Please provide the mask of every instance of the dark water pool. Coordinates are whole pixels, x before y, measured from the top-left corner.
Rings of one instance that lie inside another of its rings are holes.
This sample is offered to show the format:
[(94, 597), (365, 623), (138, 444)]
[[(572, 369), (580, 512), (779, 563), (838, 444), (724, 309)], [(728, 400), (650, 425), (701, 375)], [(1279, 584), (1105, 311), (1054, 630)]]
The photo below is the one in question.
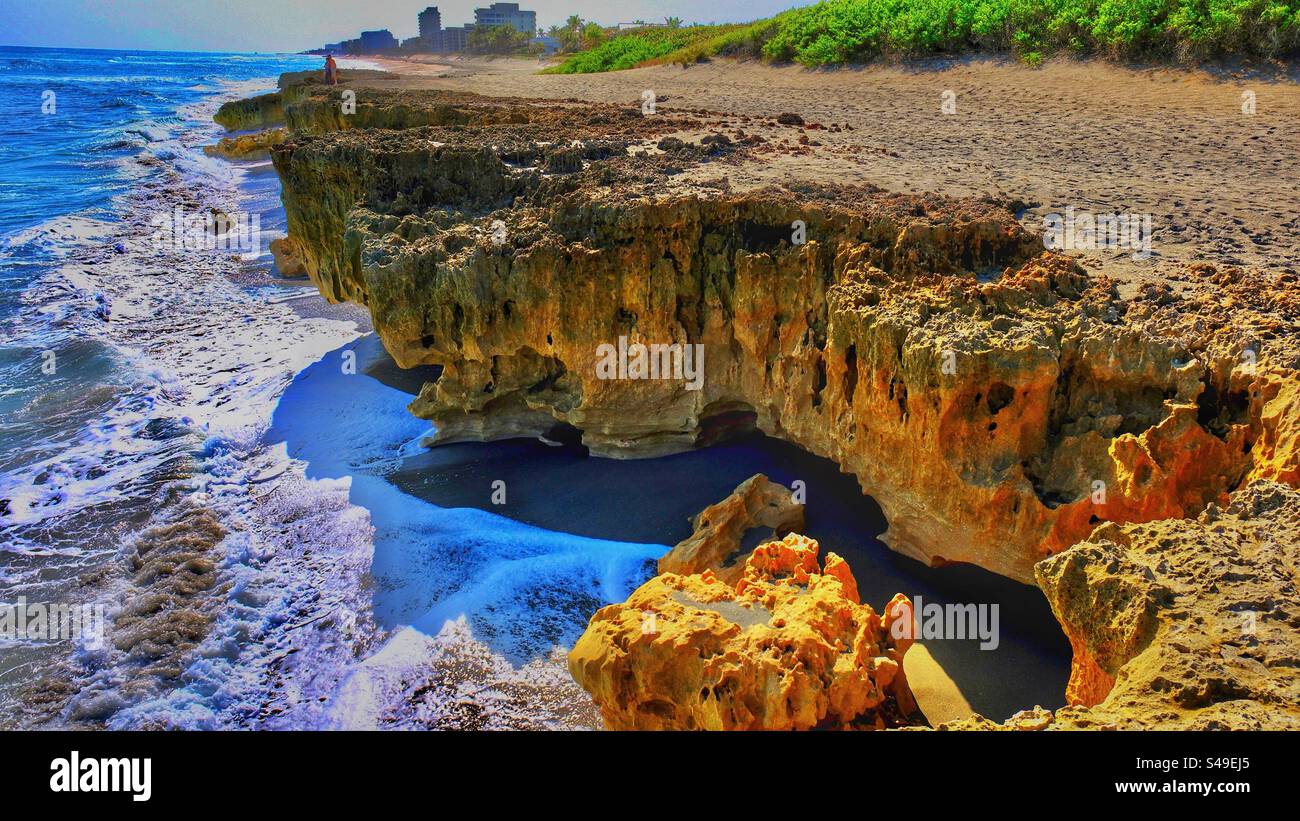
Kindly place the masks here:
[[(887, 526), (879, 505), (862, 494), (855, 478), (841, 473), (833, 463), (761, 434), (752, 434), (699, 450), (655, 459), (618, 460), (589, 457), (579, 446), (555, 447), (532, 440), (443, 445), (406, 461), (389, 479), (405, 492), (443, 507), (477, 508), (550, 530), (608, 540), (673, 544), (691, 534), (690, 517), (723, 498), (748, 477), (759, 472), (789, 487), (795, 479), (805, 482), (807, 497), (805, 533), (845, 558), (854, 570), (864, 602), (879, 610), (898, 591), (928, 603), (999, 604), (1000, 644), (993, 650), (980, 649), (978, 640), (935, 640), (924, 643), (976, 711), (998, 720), (1032, 705), (1061, 707), (1070, 663), (1070, 649), (1040, 591), (969, 565), (932, 568), (889, 551), (877, 538)], [(493, 504), (492, 489), (495, 481), (505, 482), (506, 504)]]

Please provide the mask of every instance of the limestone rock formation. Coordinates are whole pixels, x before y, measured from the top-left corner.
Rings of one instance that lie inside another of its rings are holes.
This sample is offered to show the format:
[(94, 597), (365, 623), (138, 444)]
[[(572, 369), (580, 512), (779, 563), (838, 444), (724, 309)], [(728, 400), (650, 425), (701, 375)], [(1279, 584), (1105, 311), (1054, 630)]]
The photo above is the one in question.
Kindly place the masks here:
[[(338, 90), (304, 79), (283, 83), (280, 95), (223, 107), (222, 121), (244, 129), (285, 122), (293, 133), (271, 153), (282, 180), (289, 235), (282, 247), (330, 300), (365, 304), (387, 349), (401, 366), (441, 365), (441, 378), (426, 385), (410, 409), (435, 424), (439, 442), (542, 435), (568, 425), (596, 455), (623, 458), (671, 453), (709, 443), (719, 424), (751, 426), (836, 462), (879, 502), (890, 525), (884, 539), (893, 549), (928, 563), (967, 562), (1045, 588), (1077, 652), (1071, 708), (1022, 716), (1020, 726), (1228, 723), (1233, 700), (1244, 701), (1243, 722), (1291, 719), (1276, 704), (1297, 642), (1294, 617), (1270, 616), (1279, 629), (1260, 658), (1246, 644), (1165, 641), (1177, 624), (1216, 625), (1226, 602), (1215, 598), (1234, 578), (1202, 566), (1190, 544), (1207, 539), (1222, 568), (1267, 558), (1249, 546), (1261, 486), (1283, 499), (1300, 476), (1300, 279), (1194, 264), (1122, 297), (1117, 285), (1052, 252), (999, 203), (790, 183), (782, 188), (732, 187), (728, 173), (759, 159), (747, 141), (687, 140), (679, 135), (718, 124), (708, 112), (668, 112), (649, 118), (626, 106), (365, 89), (346, 114)], [(746, 586), (690, 564), (691, 575), (665, 573), (592, 623), (574, 671), (610, 707), (613, 726), (770, 726), (845, 721), (846, 712), (770, 704), (701, 707), (685, 676), (628, 688), (599, 671), (599, 658), (635, 676), (669, 661), (673, 647), (646, 639), (655, 652), (632, 663), (600, 642), (636, 638), (643, 603), (681, 616), (700, 602), (734, 603)], [(699, 346), (703, 380), (605, 378), (599, 369), (602, 346)], [(1294, 575), (1260, 564), (1256, 603), (1287, 602)], [(700, 641), (753, 641), (752, 630), (715, 612)], [(1195, 520), (1208, 504), (1234, 512), (1223, 521)], [(848, 580), (830, 558), (815, 578)], [(1254, 661), (1269, 669), (1271, 677), (1239, 677)], [(1187, 696), (1175, 673), (1199, 682)], [(805, 676), (788, 656), (785, 676)], [(774, 669), (745, 672), (777, 681)]]
[[(733, 416), (836, 462), (881, 503), (891, 527), (883, 538), (894, 549), (928, 563), (970, 562), (1029, 583), (1035, 562), (1084, 538), (1098, 522), (1187, 517), (1248, 479), (1294, 476), (1300, 409), (1295, 398), (1296, 355), (1282, 343), (1298, 324), (1293, 304), (1245, 277), (1180, 296), (1156, 288), (1123, 300), (1113, 285), (1050, 253), (1003, 208), (988, 203), (810, 188), (733, 193), (694, 185), (678, 194), (668, 182), (688, 159), (628, 153), (670, 125), (624, 118), (616, 107), (565, 105), (561, 125), (580, 161), (554, 165), (555, 110), (525, 108), (528, 124), (510, 124), (517, 102), (436, 97), (430, 109), (453, 106), (480, 125), (336, 131), (279, 145), (273, 156), (284, 182), (290, 239), (309, 274), (329, 298), (367, 304), (387, 348), (402, 367), (437, 363), (444, 371), (410, 406), (435, 424), (440, 442), (543, 435), (559, 423), (573, 427), (595, 454), (612, 457), (653, 456), (696, 447), (717, 417)], [(604, 379), (597, 368), (601, 345), (701, 346), (704, 378), (699, 390), (675, 379)], [(712, 144), (689, 155), (699, 164), (745, 161), (746, 146)], [(1232, 293), (1235, 304), (1216, 320), (1219, 291)], [(793, 243), (790, 225), (803, 224), (808, 242)]]
[(1102, 526), (1087, 540), (1037, 565), (1037, 577), (1072, 645), (1074, 658), (1068, 696), (1073, 705), (1052, 712), (1039, 708), (1016, 715), (1001, 727), (978, 717), (945, 725), (947, 729), (1144, 729), (1300, 729), (1300, 578), (1300, 493), (1285, 485), (1260, 480), (1235, 494), (1224, 509), (1213, 503), (1196, 519)]
[(264, 95), (228, 102), (222, 105), (214, 116), (214, 121), (231, 131), (240, 131), (275, 127), (284, 124), (284, 112), (281, 92), (272, 92)]
[(804, 506), (793, 499), (789, 489), (772, 482), (764, 474), (757, 474), (741, 484), (725, 499), (704, 510), (693, 519), (694, 534), (678, 544), (658, 561), (658, 573), (697, 574), (709, 569), (723, 582), (734, 585), (740, 579), (746, 565), (744, 561), (733, 561), (735, 556), (741, 549), (744, 535), (753, 528), (770, 528), (777, 539), (802, 530), (804, 522)]
[[(1296, 479), (1300, 407), (1295, 394), (1296, 352), (1281, 344), (1296, 328), (1295, 300), (1239, 272), (1199, 272), (1204, 289), (1181, 296), (1153, 288), (1125, 301), (1105, 279), (1092, 279), (1065, 258), (1040, 252), (1041, 243), (996, 205), (867, 192), (769, 191), (735, 195), (694, 187), (684, 194), (665, 193), (665, 175), (687, 161), (678, 156), (631, 157), (628, 147), (684, 124), (666, 116), (651, 122), (613, 106), (567, 105), (559, 110), (467, 95), (438, 94), (426, 99), (427, 117), (476, 123), (386, 131), (355, 127), (297, 139), (276, 149), (293, 248), (325, 295), (368, 305), (385, 345), (401, 365), (440, 364), (444, 372), (411, 406), (437, 426), (439, 442), (541, 435), (559, 423), (577, 428), (593, 453), (617, 457), (656, 455), (693, 447), (719, 415), (748, 414), (754, 426), (840, 463), (881, 503), (891, 526), (884, 538), (895, 549), (929, 563), (969, 561), (1028, 583), (1035, 562), (1084, 538), (1098, 522), (1186, 517), (1250, 478)], [(703, 345), (704, 383), (700, 391), (673, 380), (603, 380), (596, 374), (597, 349), (623, 338), (634, 343)], [(406, 121), (419, 95), (367, 94), (365, 122)], [(581, 157), (577, 166), (552, 164), (549, 140), (561, 125)], [(712, 145), (691, 155), (697, 163), (743, 161), (746, 147)], [(311, 95), (297, 104), (302, 122), (325, 123), (333, 103)], [(789, 225), (805, 224), (808, 242), (793, 245)]]
[(276, 269), (280, 275), (288, 278), (307, 277), (307, 267), (296, 254), (296, 245), (288, 242), (286, 238), (279, 238), (269, 243), (269, 250), (274, 260)]
[[(570, 672), (595, 700), (610, 729), (744, 729), (883, 728), (906, 725), (918, 719), (901, 663), (911, 641), (891, 638), (890, 622), (857, 601), (856, 583), (846, 564), (831, 552), (819, 565), (817, 542), (795, 534), (757, 548), (745, 563), (743, 576), (733, 587), (708, 570), (696, 575), (662, 574), (645, 583), (625, 602), (600, 609), (569, 655)], [(910, 603), (900, 594), (885, 608), (887, 612), (909, 611)]]
[(215, 145), (204, 147), (205, 153), (224, 157), (228, 159), (252, 159), (269, 156), (270, 147), (286, 140), (288, 132), (282, 128), (270, 128), (256, 133), (239, 135), (235, 137), (224, 137)]

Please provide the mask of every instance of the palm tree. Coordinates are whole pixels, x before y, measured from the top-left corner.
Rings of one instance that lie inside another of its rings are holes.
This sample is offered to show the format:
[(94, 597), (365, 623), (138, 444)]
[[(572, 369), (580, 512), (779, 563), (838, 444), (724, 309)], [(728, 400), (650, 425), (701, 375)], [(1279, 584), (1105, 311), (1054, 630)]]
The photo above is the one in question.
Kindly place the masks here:
[(678, 17), (665, 17), (667, 28), (676, 29), (682, 27), (682, 19)]
[(553, 31), (561, 43), (561, 49), (566, 52), (579, 51), (582, 46), (582, 33), (583, 21), (577, 14), (569, 16), (564, 27), (554, 26)]

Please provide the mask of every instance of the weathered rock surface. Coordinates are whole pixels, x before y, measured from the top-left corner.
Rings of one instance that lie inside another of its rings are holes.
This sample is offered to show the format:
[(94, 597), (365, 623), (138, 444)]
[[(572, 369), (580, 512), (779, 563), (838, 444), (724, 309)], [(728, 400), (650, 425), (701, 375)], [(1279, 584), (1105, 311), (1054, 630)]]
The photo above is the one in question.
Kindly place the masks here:
[(279, 238), (269, 243), (269, 250), (274, 260), (276, 269), (282, 276), (292, 278), (307, 276), (307, 268), (303, 261), (297, 256), (297, 246), (287, 241), (287, 238)]
[[(895, 550), (932, 564), (963, 560), (1030, 583), (1041, 560), (1080, 562), (1070, 547), (1125, 522), (1135, 541), (1082, 564), (1137, 580), (1163, 528), (1185, 526), (1211, 503), (1227, 507), (1252, 482), (1300, 483), (1300, 280), (1195, 264), (1171, 275), (1179, 289), (1148, 284), (1131, 297), (1043, 246), (1000, 204), (792, 185), (782, 189), (733, 191), (723, 173), (754, 158), (746, 142), (686, 141), (674, 136), (709, 123), (707, 112), (642, 117), (635, 108), (565, 102), (538, 103), (439, 93), (366, 91), (353, 114), (341, 114), (338, 93), (307, 84), (285, 85), (281, 98), (231, 110), (227, 119), (243, 124), (281, 115), (296, 133), (272, 153), (284, 185), (289, 253), (328, 298), (366, 304), (386, 347), (401, 366), (442, 365), (410, 408), (434, 423), (443, 442), (544, 434), (569, 425), (598, 456), (660, 455), (708, 443), (720, 422), (747, 424), (835, 461), (879, 501), (891, 526), (884, 538)], [(1052, 600), (1079, 654), (1070, 695), (1102, 725), (1107, 704), (1141, 713), (1139, 701), (1121, 704), (1128, 666), (1156, 647), (1163, 624), (1128, 610), (1115, 611), (1133, 630), (1094, 635), (1084, 613), (1110, 613), (1105, 595), (1085, 605), (1062, 593)], [(705, 378), (697, 391), (680, 379), (603, 379), (598, 372), (600, 345), (635, 344), (702, 345)], [(638, 697), (675, 721), (725, 721), (673, 697), (656, 703), (649, 686)], [(658, 602), (692, 577), (671, 573), (652, 581), (646, 596)], [(1285, 578), (1260, 577), (1258, 600), (1275, 601)], [(1186, 592), (1187, 619), (1204, 619), (1196, 593)], [(1143, 684), (1158, 695), (1178, 689), (1157, 675)], [(731, 587), (707, 571), (689, 586)], [(1097, 588), (1109, 572), (1072, 570)], [(1181, 724), (1185, 714), (1171, 708), (1151, 720)], [(1059, 725), (1082, 707), (1071, 707), (1046, 720)], [(618, 722), (646, 715), (615, 711)]]
[(284, 112), (281, 92), (277, 91), (249, 98), (227, 102), (220, 107), (214, 116), (214, 121), (231, 131), (242, 131), (273, 128), (284, 124)]
[[(444, 374), (412, 403), (413, 412), (434, 422), (441, 442), (542, 435), (559, 423), (575, 427), (593, 453), (616, 457), (659, 455), (694, 447), (721, 415), (744, 415), (758, 428), (837, 462), (880, 502), (891, 525), (884, 539), (898, 551), (930, 563), (965, 561), (1029, 582), (1035, 562), (1084, 538), (1098, 522), (1186, 517), (1248, 479), (1295, 475), (1295, 353), (1276, 343), (1297, 326), (1293, 301), (1274, 301), (1248, 276), (1187, 297), (1155, 289), (1124, 301), (1106, 279), (1091, 279), (1070, 261), (1050, 254), (1001, 207), (985, 204), (857, 191), (777, 190), (736, 194), (694, 186), (688, 193), (664, 193), (666, 166), (744, 160), (746, 148), (732, 145), (721, 155), (630, 157), (627, 149), (651, 130), (610, 107), (569, 105), (562, 116), (582, 171), (546, 172), (556, 112), (537, 108), (528, 124), (458, 127), (335, 132), (279, 146), (273, 156), (284, 180), (290, 235), (308, 272), (330, 298), (367, 304), (386, 346), (400, 365), (440, 364)], [(701, 345), (704, 367), (703, 389), (691, 391), (683, 380), (602, 379), (597, 369), (600, 345), (629, 344)], [(1231, 292), (1238, 305), (1217, 324), (1204, 309), (1219, 302), (1217, 291)], [(791, 244), (794, 224), (803, 223), (808, 242)], [(481, 99), (456, 101), (462, 107), (490, 106)]]
[[(888, 622), (857, 600), (856, 583), (846, 563), (832, 552), (819, 565), (817, 542), (795, 534), (757, 548), (745, 563), (743, 577), (732, 587), (707, 570), (697, 575), (662, 574), (645, 583), (625, 602), (599, 610), (569, 656), (570, 673), (595, 699), (610, 729), (875, 729), (906, 725), (918, 719), (901, 663), (911, 640), (893, 640)], [(898, 595), (890, 605), (908, 600)]]
[(286, 140), (288, 133), (284, 128), (270, 128), (256, 133), (239, 135), (235, 137), (223, 137), (217, 144), (203, 148), (205, 153), (232, 159), (250, 159), (269, 156), (270, 147)]
[(804, 523), (804, 505), (794, 501), (790, 489), (772, 482), (764, 474), (757, 474), (741, 484), (725, 499), (704, 510), (693, 519), (694, 534), (678, 544), (658, 561), (658, 573), (697, 574), (710, 570), (725, 583), (733, 585), (739, 581), (746, 565), (743, 556), (738, 556), (745, 534), (755, 528), (768, 528), (778, 540), (791, 532), (802, 531)]
[[(1224, 509), (1212, 504), (1197, 519), (1100, 526), (1089, 539), (1037, 565), (1038, 579), (1075, 650), (1069, 697), (1076, 705), (1053, 711), (1035, 709), (1018, 715), (1002, 726), (1013, 729), (1300, 729), (1300, 493), (1288, 486), (1261, 480), (1236, 493)], [(978, 717), (945, 725), (949, 729), (993, 729), (999, 726)]]

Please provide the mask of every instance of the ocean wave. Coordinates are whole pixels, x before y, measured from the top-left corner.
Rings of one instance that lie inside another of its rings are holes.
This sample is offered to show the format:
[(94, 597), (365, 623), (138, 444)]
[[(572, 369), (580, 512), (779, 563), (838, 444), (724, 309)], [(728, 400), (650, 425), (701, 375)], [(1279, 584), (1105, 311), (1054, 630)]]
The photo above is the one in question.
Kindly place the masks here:
[(103, 141), (90, 144), (90, 150), (95, 151), (117, 151), (137, 149), (143, 148), (147, 144), (147, 140), (141, 138), (139, 134), (128, 137), (121, 136), (108, 138)]
[(0, 61), (0, 69), (6, 70), (21, 69), (34, 69), (45, 68), (48, 64), (40, 60), (29, 58), (9, 58)]
[[(184, 171), (173, 171), (123, 200), (123, 219), (114, 232), (90, 229), (75, 220), (60, 219), (10, 239), (20, 247), (56, 250), (65, 263), (49, 272), (14, 325), (29, 338), (53, 341), (49, 328), (78, 323), (117, 353), (123, 383), (106, 407), (70, 424), (38, 457), (0, 475), (0, 498), (8, 499), (8, 513), (0, 522), (6, 541), (21, 539), (37, 545), (42, 534), (114, 521), (114, 516), (155, 508), (155, 527), (167, 527), (166, 518), (184, 515), (177, 506), (201, 505), (235, 536), (210, 550), (229, 580), (240, 574), (234, 555), (254, 563), (261, 554), (241, 517), (257, 477), (244, 474), (283, 385), (321, 353), (356, 334), (352, 324), (324, 320), (298, 321), (289, 308), (267, 302), (233, 282), (237, 261), (219, 254), (182, 259), (156, 251), (145, 232), (142, 214), (193, 198), (194, 191)], [(206, 685), (191, 688), (161, 679), (151, 684), (131, 658), (99, 658), (93, 671), (82, 671), (71, 661), (67, 680), (76, 682), (60, 715), (74, 724), (116, 722), (113, 726), (156, 726), (165, 713), (181, 725), (204, 726), (200, 702), (219, 712), (223, 698)], [(220, 628), (194, 659), (188, 647), (177, 649), (195, 681), (219, 679), (218, 660), (251, 626)], [(218, 624), (235, 613), (201, 596), (175, 614)], [(214, 207), (231, 207), (239, 195), (218, 185), (204, 191)], [(92, 316), (95, 303), (111, 306), (108, 321)], [(127, 586), (126, 601), (153, 594)], [(154, 630), (133, 622), (129, 630)], [(158, 504), (159, 496), (181, 501)], [(238, 668), (225, 671), (237, 680)]]
[[(192, 101), (192, 90), (160, 102), (173, 104), (91, 138), (138, 153), (108, 163), (111, 184), (135, 183), (104, 205), (0, 236), (0, 255), (34, 273), (0, 317), (0, 361), (5, 381), (5, 434), (16, 433), (19, 451), (0, 450), (0, 543), (28, 564), (5, 565), (0, 586), (37, 595), (103, 599), (111, 603), (113, 628), (134, 641), (178, 629), (192, 637), (151, 661), (130, 653), (81, 647), (21, 648), (32, 673), (20, 694), (0, 689), (0, 720), (68, 726), (159, 727), (252, 726), (259, 718), (273, 720), (261, 707), (288, 639), (318, 666), (310, 708), (285, 718), (297, 727), (326, 721), (326, 705), (358, 654), (369, 655), (386, 633), (372, 622), (367, 581), (372, 551), (370, 514), (349, 502), (348, 480), (307, 480), (283, 447), (267, 447), (262, 438), (283, 391), (302, 370), (359, 333), (351, 321), (300, 318), (289, 302), (240, 283), (242, 263), (226, 255), (164, 253), (152, 245), (150, 215), (175, 208), (229, 210), (249, 207), (250, 199), (237, 188), (248, 172), (201, 153), (219, 130), (209, 119), (222, 99), (273, 87), (272, 79), (221, 82), (219, 92)], [(198, 534), (220, 583), (192, 592), (166, 611), (174, 621), (154, 622), (136, 606), (175, 592), (133, 564), (153, 549), (171, 549), (173, 526)], [(41, 377), (35, 364), (46, 349), (58, 356), (58, 376)], [(64, 78), (82, 89), (130, 78)], [(177, 91), (197, 85), (193, 72), (166, 71), (184, 78)], [(84, 185), (109, 186), (99, 173), (81, 178)], [(104, 162), (88, 149), (78, 166)], [(61, 66), (28, 67), (23, 72), (63, 70)]]
[(448, 622), (432, 637), (416, 629), (399, 630), (379, 651), (356, 666), (331, 704), (329, 729), (354, 730), (401, 729), (502, 730), (561, 730), (600, 729), (598, 710), (567, 672), (564, 655), (560, 650), (516, 667), (477, 638), (465, 617)]
[(20, 230), (0, 238), (0, 249), (8, 252), (37, 251), (47, 253), (61, 259), (77, 248), (103, 239), (112, 233), (112, 224), (100, 219), (86, 215), (73, 214), (56, 217), (32, 227)]
[(138, 135), (151, 142), (160, 142), (169, 138), (172, 132), (167, 127), (160, 123), (152, 122), (144, 122), (130, 126), (125, 129), (126, 133)]

